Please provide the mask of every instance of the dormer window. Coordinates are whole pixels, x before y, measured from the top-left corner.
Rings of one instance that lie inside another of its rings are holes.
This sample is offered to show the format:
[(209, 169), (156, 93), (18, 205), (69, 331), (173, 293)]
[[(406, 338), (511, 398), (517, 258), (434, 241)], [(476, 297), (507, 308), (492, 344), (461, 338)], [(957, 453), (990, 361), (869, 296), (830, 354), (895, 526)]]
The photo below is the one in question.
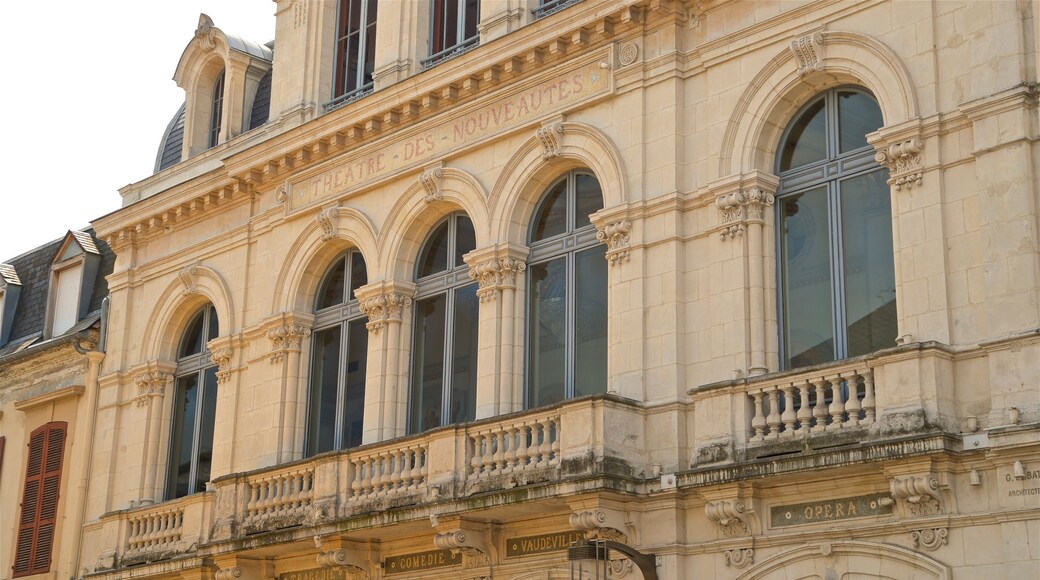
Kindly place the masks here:
[(433, 66), (477, 46), (479, 39), (477, 26), (480, 17), (479, 10), (480, 4), (479, 0), (434, 0), (431, 22), (431, 56), (422, 63), (427, 67)]
[(46, 338), (59, 336), (70, 330), (86, 314), (101, 255), (89, 234), (82, 232), (69, 232), (51, 266), (51, 282), (49, 291), (47, 325), (45, 333)]
[(214, 81), (214, 86), (211, 107), (209, 138), (208, 146), (211, 148), (217, 145), (219, 141), (222, 119), (225, 72), (222, 70)]

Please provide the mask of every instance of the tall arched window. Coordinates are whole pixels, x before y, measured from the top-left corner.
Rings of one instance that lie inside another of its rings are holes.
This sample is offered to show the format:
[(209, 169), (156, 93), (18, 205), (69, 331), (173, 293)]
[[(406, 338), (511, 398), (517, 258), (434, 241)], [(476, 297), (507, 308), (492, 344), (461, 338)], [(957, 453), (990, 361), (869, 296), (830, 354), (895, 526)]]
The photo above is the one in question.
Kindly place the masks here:
[(897, 333), (890, 197), (886, 169), (878, 165), (865, 136), (884, 125), (876, 99), (862, 89), (848, 87), (829, 90), (804, 106), (787, 128), (776, 158), (780, 185), (777, 206), (781, 346), (782, 360), (786, 368), (794, 368), (855, 356), (893, 345)]
[(172, 499), (203, 491), (210, 476), (217, 391), (217, 367), (211, 360), (206, 343), (219, 335), (217, 313), (212, 305), (207, 305), (192, 318), (179, 344), (175, 375), (176, 391), (169, 461), (166, 497)]
[(360, 252), (352, 250), (336, 259), (322, 281), (316, 299), (306, 443), (307, 456), (331, 450), (357, 446), (362, 443), (368, 337), (365, 315), (360, 311), (358, 301), (354, 295), (355, 290), (368, 283), (366, 265)]
[(222, 69), (215, 79), (211, 102), (210, 125), (208, 143), (210, 149), (218, 144), (222, 121), (222, 113), (225, 78), (225, 71)]
[(464, 214), (456, 213), (449, 216), (435, 227), (423, 246), (417, 263), (414, 338), (412, 361), (409, 433), (416, 433), (447, 424), (469, 421), (475, 419), (478, 309), (477, 284), (469, 282), (468, 267), (461, 257), (476, 247), (473, 223)]
[(599, 242), (589, 216), (603, 207), (602, 193), (597, 179), (586, 171), (573, 171), (553, 183), (543, 196), (535, 211), (529, 233), (530, 259), (528, 270), (528, 292), (527, 405), (534, 408), (568, 398), (606, 392), (607, 374), (607, 275), (606, 246)]

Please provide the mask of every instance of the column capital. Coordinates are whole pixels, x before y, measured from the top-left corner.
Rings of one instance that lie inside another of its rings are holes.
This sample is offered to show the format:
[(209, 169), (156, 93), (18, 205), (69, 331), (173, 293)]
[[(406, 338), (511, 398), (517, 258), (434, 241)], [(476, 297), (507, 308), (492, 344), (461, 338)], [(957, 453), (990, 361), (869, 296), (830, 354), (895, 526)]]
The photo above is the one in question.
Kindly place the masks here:
[(525, 247), (507, 243), (503, 243), (474, 250), (466, 254), (463, 258), (470, 268), (469, 277), (479, 283), (477, 294), (481, 302), (493, 301), (500, 291), (504, 289), (515, 289), (517, 276), (526, 270), (526, 258), (529, 250)]
[(914, 119), (910, 121), (889, 127), (884, 127), (868, 135), (868, 141), (876, 150), (875, 161), (889, 169), (888, 184), (897, 190), (908, 189), (922, 185), (925, 166), (923, 154), (924, 146), (921, 119)]
[(383, 327), (391, 323), (401, 323), (403, 312), (411, 307), (415, 291), (415, 285), (411, 283), (398, 281), (384, 281), (371, 283), (354, 290), (359, 302), (359, 309), (370, 319), (366, 326), (371, 333), (376, 333)]
[(709, 194), (713, 196), (719, 213), (719, 223), (717, 229), (722, 240), (731, 239), (743, 234), (751, 223), (760, 224), (765, 222), (766, 209), (774, 204), (779, 181), (774, 175), (756, 171), (750, 173), (731, 176), (715, 182), (709, 185)]

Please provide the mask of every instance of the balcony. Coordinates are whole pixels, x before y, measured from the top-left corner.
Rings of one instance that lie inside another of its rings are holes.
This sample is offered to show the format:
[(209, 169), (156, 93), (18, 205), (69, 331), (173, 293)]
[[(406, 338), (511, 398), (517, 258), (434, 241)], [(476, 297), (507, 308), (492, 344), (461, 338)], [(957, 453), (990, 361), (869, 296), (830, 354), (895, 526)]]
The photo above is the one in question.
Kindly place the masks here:
[(276, 530), (304, 529), (350, 518), (377, 518), (392, 510), (437, 505), (440, 512), (451, 511), (452, 502), (482, 497), (489, 505), (525, 501), (521, 489), (607, 477), (627, 481), (641, 471), (649, 471), (644, 441), (645, 409), (640, 405), (607, 394), (564, 402), (553, 406), (435, 430), (416, 435), (337, 452), (331, 452), (300, 461), (216, 478), (207, 492), (156, 505), (105, 514), (100, 523), (100, 571), (165, 560), (178, 556), (219, 554), (232, 541)]

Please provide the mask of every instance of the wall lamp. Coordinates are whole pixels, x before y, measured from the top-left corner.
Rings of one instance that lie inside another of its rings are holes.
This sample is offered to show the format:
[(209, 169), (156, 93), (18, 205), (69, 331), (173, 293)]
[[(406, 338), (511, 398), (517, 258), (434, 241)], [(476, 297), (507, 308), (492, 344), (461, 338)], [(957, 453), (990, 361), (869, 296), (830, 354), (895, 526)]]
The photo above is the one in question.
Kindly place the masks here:
[(640, 571), (646, 580), (658, 580), (656, 569), (656, 557), (652, 554), (645, 554), (629, 546), (618, 542), (606, 540), (583, 540), (570, 546), (567, 551), (567, 558), (570, 563), (570, 580), (584, 580), (586, 572), (592, 573), (591, 580), (607, 580), (610, 562), (609, 555), (611, 550), (619, 552), (629, 559)]

